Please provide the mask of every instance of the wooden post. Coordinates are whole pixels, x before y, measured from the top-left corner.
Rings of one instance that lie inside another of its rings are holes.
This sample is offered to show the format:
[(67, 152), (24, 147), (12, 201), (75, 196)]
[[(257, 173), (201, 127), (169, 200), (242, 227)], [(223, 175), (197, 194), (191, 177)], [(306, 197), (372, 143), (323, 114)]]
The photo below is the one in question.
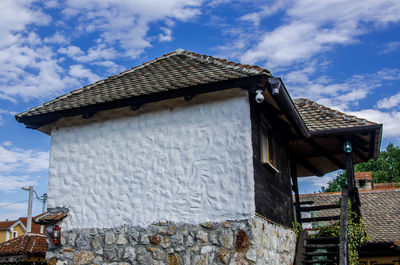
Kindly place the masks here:
[(301, 226), (301, 220), (300, 203), (298, 187), (297, 172), (296, 167), (296, 163), (295, 161), (291, 161), (291, 175), (293, 186), (293, 190), (295, 194), (295, 206), (296, 216), (296, 220)]
[(358, 195), (358, 191), (357, 191), (355, 186), (354, 171), (352, 153), (352, 147), (351, 142), (350, 140), (346, 140), (344, 144), (344, 151), (346, 154), (346, 170), (348, 186), (348, 194), (352, 207), (353, 211), (354, 211), (358, 214), (360, 214), (359, 207), (359, 202), (356, 198)]
[(339, 265), (348, 265), (348, 227), (349, 219), (348, 198), (348, 191), (347, 187), (343, 187), (342, 189), (341, 202), (340, 225), (340, 235), (339, 256)]

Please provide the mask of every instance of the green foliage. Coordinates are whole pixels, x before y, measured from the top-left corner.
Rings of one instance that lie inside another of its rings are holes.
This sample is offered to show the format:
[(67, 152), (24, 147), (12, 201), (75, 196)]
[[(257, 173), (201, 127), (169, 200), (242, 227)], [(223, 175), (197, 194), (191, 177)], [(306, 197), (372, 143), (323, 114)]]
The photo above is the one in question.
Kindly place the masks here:
[(295, 231), (296, 238), (298, 238), (301, 231), (302, 231), (302, 227), (300, 223), (296, 220), (296, 217), (293, 223), (292, 221), (292, 226), (294, 231)]
[[(394, 182), (400, 182), (400, 146), (394, 146), (392, 142), (387, 146), (385, 151), (381, 151), (379, 156), (377, 160), (370, 159), (370, 160), (366, 162), (360, 163), (354, 166), (354, 172), (362, 172), (371, 171), (372, 175), (373, 183)], [(327, 187), (322, 187), (321, 192), (329, 192), (340, 191), (343, 186), (347, 185), (347, 180), (346, 171), (341, 171), (335, 178), (329, 182)]]
[[(359, 218), (357, 214), (351, 210), (351, 205), (349, 201), (349, 222), (348, 226), (349, 246), (348, 250), (349, 254), (349, 264), (355, 265), (359, 264), (358, 259), (358, 249), (367, 242), (371, 238), (366, 235), (366, 229), (362, 218)], [(340, 223), (335, 223), (328, 226), (323, 226), (319, 227), (319, 233), (314, 237), (340, 237)]]

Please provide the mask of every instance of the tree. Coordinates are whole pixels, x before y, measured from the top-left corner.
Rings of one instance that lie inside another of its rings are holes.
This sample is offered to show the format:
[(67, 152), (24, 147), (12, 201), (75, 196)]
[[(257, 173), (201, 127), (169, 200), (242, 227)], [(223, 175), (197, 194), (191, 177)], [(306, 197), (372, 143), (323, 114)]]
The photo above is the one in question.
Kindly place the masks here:
[[(400, 146), (394, 146), (392, 142), (387, 146), (385, 151), (381, 151), (379, 156), (377, 160), (370, 159), (370, 160), (366, 162), (360, 163), (354, 166), (354, 172), (363, 172), (372, 171), (372, 182), (375, 183), (400, 182)], [(343, 172), (338, 173), (336, 177), (328, 182), (328, 187), (322, 187), (321, 192), (329, 192), (340, 191), (343, 186), (347, 185), (347, 180), (346, 171), (341, 171)]]

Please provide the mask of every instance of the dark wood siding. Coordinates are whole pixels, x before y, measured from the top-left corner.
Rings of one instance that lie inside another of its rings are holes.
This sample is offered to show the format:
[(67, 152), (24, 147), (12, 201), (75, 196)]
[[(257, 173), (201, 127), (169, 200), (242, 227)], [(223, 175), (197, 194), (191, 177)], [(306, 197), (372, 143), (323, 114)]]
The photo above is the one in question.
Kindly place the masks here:
[(290, 163), (288, 143), (284, 133), (275, 119), (266, 113), (264, 113), (264, 116), (272, 127), (270, 131), (272, 135), (273, 146), (275, 154), (276, 164), (279, 173), (267, 165), (262, 164), (260, 159), (259, 136), (259, 128), (261, 116), (261, 104), (256, 103), (254, 99), (250, 96), (250, 109), (252, 128), (252, 136), (253, 158), (255, 186), (255, 198), (256, 212), (264, 216), (273, 221), (283, 225), (291, 227), (294, 217), (292, 198), (290, 170)]

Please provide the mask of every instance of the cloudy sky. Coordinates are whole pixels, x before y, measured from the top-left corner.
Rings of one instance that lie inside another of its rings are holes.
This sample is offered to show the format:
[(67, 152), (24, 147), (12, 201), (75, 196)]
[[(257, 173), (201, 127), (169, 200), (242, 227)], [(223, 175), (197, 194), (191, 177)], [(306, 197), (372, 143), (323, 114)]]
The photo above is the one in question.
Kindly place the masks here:
[[(277, 76), (281, 76), (293, 98), (305, 97), (334, 108), (384, 124), (383, 149), (390, 141), (400, 146), (400, 1), (396, 0), (276, 0), (198, 0), (49, 0), (45, 1), (25, 0), (0, 0), (0, 107), (0, 219), (15, 218), (26, 214), (28, 193), (19, 188), (24, 185), (33, 185), (39, 196), (47, 191), (49, 136), (26, 128), (15, 121), (14, 115), (69, 91), (117, 73), (180, 48), (245, 63), (258, 65), (269, 69)], [(301, 192), (311, 192), (319, 190), (320, 185), (326, 183), (332, 175), (322, 178), (311, 178), (301, 181)], [(41, 203), (34, 199), (34, 214), (40, 213)]]

